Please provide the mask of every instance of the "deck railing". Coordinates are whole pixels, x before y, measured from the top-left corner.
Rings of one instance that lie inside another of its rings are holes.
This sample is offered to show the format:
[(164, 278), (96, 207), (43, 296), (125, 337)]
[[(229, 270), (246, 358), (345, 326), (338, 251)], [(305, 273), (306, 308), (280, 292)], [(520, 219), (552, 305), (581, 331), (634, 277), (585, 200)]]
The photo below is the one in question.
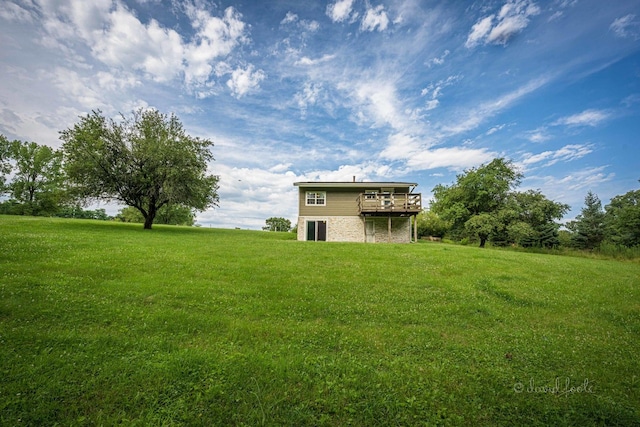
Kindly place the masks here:
[(394, 213), (417, 214), (422, 210), (421, 203), (421, 193), (365, 193), (359, 195), (359, 208), (361, 213)]

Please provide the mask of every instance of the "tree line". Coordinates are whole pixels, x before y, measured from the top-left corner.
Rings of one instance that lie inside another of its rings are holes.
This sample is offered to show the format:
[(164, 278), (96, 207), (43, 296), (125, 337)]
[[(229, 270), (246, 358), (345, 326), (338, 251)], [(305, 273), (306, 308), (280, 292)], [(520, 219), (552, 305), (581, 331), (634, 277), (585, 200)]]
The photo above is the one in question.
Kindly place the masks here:
[(176, 116), (163, 114), (154, 109), (144, 110), (140, 109), (128, 117), (121, 115), (120, 120), (108, 119), (98, 110), (81, 118), (74, 126), (60, 132), (62, 146), (59, 150), (33, 142), (11, 141), (0, 134), (0, 194), (9, 196), (0, 206), (0, 214), (55, 216), (78, 218), (109, 219), (103, 209), (85, 210), (81, 206), (97, 201), (117, 202), (126, 206), (118, 214), (116, 218), (128, 222), (142, 222), (145, 229), (150, 229), (154, 223), (193, 225), (196, 212), (218, 205), (218, 176), (208, 173), (209, 162), (214, 160), (210, 150), (213, 144), (210, 140), (189, 136)]
[(483, 248), (488, 241), (497, 246), (512, 245), (527, 247), (555, 248), (562, 245), (580, 249), (594, 250), (604, 244), (612, 244), (627, 247), (640, 246), (640, 190), (634, 190), (622, 195), (616, 196), (604, 208), (596, 195), (589, 191), (585, 198), (585, 205), (575, 220), (562, 224), (558, 221), (570, 210), (568, 205), (550, 200), (538, 190), (516, 191), (523, 177), (510, 160), (499, 158), (488, 163), (465, 171), (457, 176), (455, 182), (450, 185), (435, 185), (429, 210), (420, 214), (418, 220), (418, 235), (424, 236), (446, 237), (463, 243), (476, 242)]

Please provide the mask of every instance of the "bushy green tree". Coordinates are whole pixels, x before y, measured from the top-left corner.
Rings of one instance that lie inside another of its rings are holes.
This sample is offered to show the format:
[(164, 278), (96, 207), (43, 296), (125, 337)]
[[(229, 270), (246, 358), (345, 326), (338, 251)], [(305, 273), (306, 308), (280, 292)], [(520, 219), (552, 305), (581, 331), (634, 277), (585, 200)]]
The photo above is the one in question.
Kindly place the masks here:
[(640, 245), (640, 190), (633, 190), (621, 195), (615, 196), (605, 208), (605, 216), (606, 230), (608, 231), (609, 239), (614, 243), (630, 247), (636, 246)]
[[(449, 223), (454, 237), (461, 237), (465, 235), (474, 235), (479, 238), (481, 247), (483, 247), (490, 233), (486, 234), (487, 230), (497, 227), (500, 223), (498, 216), (498, 212), (505, 207), (511, 190), (519, 185), (522, 175), (515, 167), (512, 162), (498, 157), (488, 164), (468, 170), (461, 174), (457, 175), (456, 182), (450, 186), (438, 185), (433, 189), (434, 198), (431, 203), (431, 210), (441, 218)], [(480, 215), (483, 217), (472, 219)]]
[(45, 145), (40, 145), (34, 142), (24, 142), (15, 140), (9, 144), (9, 155), (14, 164), (11, 182), (6, 185), (7, 190), (11, 197), (18, 204), (14, 208), (14, 213), (29, 215), (52, 215), (59, 209), (64, 197), (63, 185), (64, 179), (62, 172), (62, 153)]
[(0, 135), (0, 194), (3, 194), (6, 190), (5, 186), (6, 180), (6, 175), (10, 173), (12, 168), (10, 162), (10, 143), (4, 135)]
[(484, 248), (486, 242), (492, 234), (496, 232), (500, 224), (495, 213), (479, 213), (481, 214), (474, 215), (468, 220), (465, 223), (465, 228), (468, 233), (473, 236), (477, 236), (480, 241), (479, 247)]
[(266, 225), (263, 228), (263, 230), (268, 231), (276, 231), (289, 232), (291, 229), (291, 224), (290, 220), (280, 217), (271, 217), (265, 220)]
[(558, 235), (559, 225), (554, 220), (560, 220), (569, 209), (569, 205), (552, 201), (537, 190), (530, 190), (523, 192), (513, 192), (506, 210), (510, 213), (507, 225), (509, 241), (523, 246), (554, 247), (559, 244)]
[(597, 195), (589, 191), (585, 198), (585, 205), (581, 210), (581, 214), (577, 215), (575, 220), (566, 224), (567, 228), (572, 231), (571, 245), (580, 249), (593, 249), (598, 247), (605, 237), (605, 213), (602, 207), (601, 202)]
[(138, 110), (129, 117), (122, 117), (121, 121), (107, 120), (99, 110), (84, 117), (73, 127), (61, 132), (65, 157), (65, 167), (72, 189), (77, 197), (84, 199), (114, 200), (137, 209), (144, 218), (144, 229), (151, 229), (160, 209), (167, 205), (177, 205), (200, 211), (218, 204), (218, 177), (207, 173), (208, 163), (214, 160), (209, 148), (214, 144), (206, 139), (189, 136), (176, 116), (163, 114), (156, 110)]
[(428, 236), (439, 237), (443, 237), (450, 227), (448, 223), (442, 219), (439, 215), (434, 212), (429, 210), (426, 210), (417, 215), (417, 233), (419, 237)]
[(532, 190), (521, 192), (514, 191), (523, 176), (510, 161), (500, 158), (485, 165), (469, 170), (458, 176), (455, 183), (450, 186), (439, 185), (434, 188), (434, 199), (431, 204), (431, 210), (450, 224), (451, 238), (477, 238), (482, 248), (490, 239), (494, 244), (501, 245), (512, 243), (526, 245), (557, 246), (557, 233), (559, 226), (553, 220), (559, 220), (570, 209), (568, 205), (549, 200), (540, 191)]

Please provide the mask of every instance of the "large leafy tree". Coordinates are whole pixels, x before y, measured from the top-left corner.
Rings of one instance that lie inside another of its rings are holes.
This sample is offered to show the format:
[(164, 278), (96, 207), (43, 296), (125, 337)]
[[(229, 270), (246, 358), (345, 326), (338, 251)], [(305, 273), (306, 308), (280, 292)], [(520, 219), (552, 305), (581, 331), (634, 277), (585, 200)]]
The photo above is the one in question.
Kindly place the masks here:
[(519, 185), (522, 175), (511, 162), (499, 157), (486, 165), (470, 169), (457, 176), (455, 183), (449, 186), (437, 185), (433, 190), (434, 198), (431, 203), (431, 210), (444, 220), (451, 224), (451, 230), (455, 236), (460, 236), (466, 233), (476, 235), (480, 241), (480, 246), (484, 248), (485, 242), (501, 223), (497, 215), (505, 206), (512, 189)]
[(80, 118), (79, 123), (61, 133), (65, 158), (65, 167), (72, 190), (77, 197), (84, 199), (114, 200), (136, 209), (144, 216), (144, 229), (151, 229), (159, 210), (165, 205), (179, 205), (201, 211), (218, 204), (218, 177), (207, 173), (208, 162), (214, 160), (209, 148), (214, 144), (208, 140), (190, 136), (185, 131), (182, 124), (174, 114), (168, 116), (153, 109), (136, 111), (129, 117), (122, 116), (122, 120), (107, 119), (99, 110)]
[(451, 225), (450, 233), (455, 239), (466, 236), (478, 238), (482, 248), (489, 239), (495, 244), (517, 243), (526, 246), (554, 246), (558, 244), (558, 225), (553, 221), (560, 219), (569, 209), (568, 205), (551, 201), (538, 191), (532, 190), (521, 192), (515, 191), (523, 176), (510, 161), (499, 157), (486, 165), (471, 169), (458, 176), (455, 183), (449, 186), (439, 185), (434, 188), (434, 199), (431, 204), (431, 211)]
[(550, 200), (538, 190), (529, 190), (524, 192), (514, 192), (510, 195), (509, 200), (501, 214), (508, 242), (515, 243), (525, 246), (532, 246), (553, 247), (559, 245), (558, 234), (559, 225), (554, 220), (560, 220), (569, 209), (569, 205), (556, 202)]
[(640, 245), (640, 190), (633, 190), (621, 195), (615, 196), (605, 208), (605, 222), (612, 241), (619, 244), (630, 247)]
[(9, 154), (14, 163), (12, 181), (7, 185), (7, 189), (12, 198), (18, 203), (20, 213), (32, 215), (51, 214), (57, 212), (63, 196), (62, 152), (45, 145), (40, 145), (34, 142), (24, 142), (15, 140), (9, 144)]
[(597, 195), (589, 191), (585, 198), (585, 205), (574, 221), (567, 223), (567, 228), (573, 232), (571, 239), (571, 245), (581, 249), (593, 249), (599, 246), (605, 237), (605, 214), (600, 200)]

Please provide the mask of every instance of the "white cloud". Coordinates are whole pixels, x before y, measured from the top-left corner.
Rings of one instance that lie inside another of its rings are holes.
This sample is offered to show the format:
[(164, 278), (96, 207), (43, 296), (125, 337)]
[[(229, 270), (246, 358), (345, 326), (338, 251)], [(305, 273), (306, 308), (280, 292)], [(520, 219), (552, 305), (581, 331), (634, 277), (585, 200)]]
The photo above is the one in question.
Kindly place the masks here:
[(456, 123), (443, 125), (442, 130), (448, 134), (453, 135), (465, 132), (475, 128), (481, 123), (488, 118), (507, 108), (517, 102), (522, 98), (533, 92), (548, 83), (549, 79), (545, 76), (529, 81), (529, 82), (513, 91), (499, 97), (494, 100), (486, 102), (476, 106), (473, 106), (464, 119)]
[(567, 145), (557, 150), (546, 151), (538, 154), (527, 153), (523, 155), (523, 159), (520, 163), (525, 167), (539, 163), (545, 163), (541, 166), (547, 167), (561, 161), (566, 162), (576, 160), (585, 156), (593, 151), (592, 145), (571, 144), (573, 145)]
[(440, 57), (436, 57), (431, 59), (426, 65), (429, 67), (433, 65), (440, 65), (444, 64), (445, 60), (445, 59), (450, 53), (450, 52), (447, 48)]
[(598, 125), (610, 117), (610, 113), (602, 110), (589, 109), (580, 113), (573, 115), (561, 118), (552, 123), (552, 125), (577, 126), (589, 126), (594, 127)]
[(540, 9), (533, 1), (527, 0), (508, 0), (502, 7), (500, 11), (497, 15), (493, 14), (480, 19), (473, 26), (465, 44), (466, 48), (472, 48), (480, 44), (500, 44), (505, 45), (512, 37), (520, 32), (528, 26), (530, 17), (540, 14)]
[(426, 102), (425, 106), (425, 110), (429, 111), (434, 109), (440, 104), (439, 99), (442, 94), (442, 90), (446, 87), (452, 85), (458, 81), (462, 78), (460, 75), (453, 75), (439, 81), (435, 83), (430, 83), (427, 87), (422, 89), (421, 96), (425, 96), (430, 95), (431, 99)]
[(33, 18), (30, 12), (19, 5), (11, 2), (3, 1), (5, 2), (0, 3), (0, 18), (10, 21), (29, 23), (33, 21)]
[(506, 125), (507, 124), (499, 124), (501, 125), (497, 125), (489, 129), (486, 133), (486, 135), (491, 135), (503, 129)]
[(127, 10), (120, 7), (109, 13), (108, 28), (101, 37), (96, 37), (96, 41), (92, 47), (94, 56), (107, 65), (120, 69), (131, 69), (143, 71), (155, 80), (161, 82), (166, 82), (176, 77), (180, 70), (182, 65), (183, 48), (181, 38), (175, 31), (161, 28), (157, 22), (153, 20), (146, 26)]
[[(210, 95), (215, 84), (214, 77), (220, 77), (221, 64), (230, 57), (236, 48), (248, 42), (247, 27), (242, 19), (242, 15), (232, 7), (226, 8), (220, 16), (213, 16), (202, 2), (184, 2), (179, 5), (188, 18), (195, 33), (189, 39), (185, 39), (174, 29), (164, 27), (154, 19), (145, 24), (122, 2), (109, 0), (83, 1), (61, 0), (57, 2), (44, 2), (39, 5), (41, 9), (38, 14), (44, 18), (42, 24), (44, 31), (41, 44), (55, 47), (65, 52), (77, 52), (76, 46), (80, 41), (88, 46), (93, 57), (110, 68), (109, 72), (117, 73), (137, 71), (144, 77), (164, 84), (182, 77), (186, 89), (200, 97)], [(77, 56), (69, 59), (76, 65), (83, 63)], [(226, 67), (230, 73), (232, 67)]]
[(629, 14), (625, 16), (617, 19), (610, 25), (610, 30), (614, 32), (615, 35), (621, 38), (631, 38), (635, 40), (640, 39), (640, 21), (636, 20), (636, 16), (633, 14)]
[(333, 22), (342, 22), (348, 19), (351, 14), (353, 10), (353, 6), (354, 0), (339, 0), (334, 3), (328, 5), (326, 11), (327, 16), (329, 16)]
[(299, 108), (300, 108), (302, 117), (306, 117), (306, 112), (309, 105), (314, 105), (318, 102), (321, 93), (323, 89), (321, 84), (317, 84), (310, 82), (306, 82), (304, 86), (302, 91), (297, 93), (294, 98)]
[(287, 24), (295, 22), (298, 20), (298, 15), (289, 11), (280, 23), (284, 25), (285, 24)]
[(543, 127), (530, 131), (524, 133), (524, 137), (531, 142), (536, 143), (541, 143), (551, 139), (552, 138), (547, 132), (546, 128)]
[(581, 170), (571, 173), (557, 181), (559, 186), (565, 186), (569, 190), (577, 190), (587, 188), (592, 188), (598, 184), (612, 180), (615, 176), (615, 173), (603, 173), (607, 166), (601, 166)]
[(361, 23), (361, 29), (364, 31), (375, 31), (376, 29), (379, 31), (383, 31), (387, 29), (389, 23), (389, 19), (383, 5), (379, 5), (374, 8), (369, 7), (366, 11)]
[(460, 170), (476, 166), (490, 161), (497, 155), (484, 148), (477, 149), (462, 147), (449, 147), (447, 148), (426, 149), (411, 155), (407, 160), (407, 166), (413, 169), (424, 170), (424, 169), (445, 168), (456, 170)]
[(496, 155), (485, 148), (478, 149), (466, 147), (450, 147), (432, 148), (434, 141), (402, 132), (398, 132), (389, 136), (388, 143), (384, 150), (380, 154), (380, 158), (393, 161), (402, 161), (406, 162), (406, 166), (413, 171), (440, 168), (446, 168), (456, 170), (461, 170), (465, 168), (472, 167), (491, 160)]
[(232, 7), (225, 9), (223, 18), (211, 16), (207, 10), (197, 8), (193, 5), (187, 5), (186, 11), (192, 22), (193, 28), (197, 30), (197, 34), (193, 41), (185, 46), (184, 58), (186, 63), (185, 71), (185, 81), (189, 87), (205, 85), (214, 71), (215, 60), (227, 57), (239, 44), (247, 42), (246, 25), (242, 20), (242, 16)]
[(402, 129), (408, 126), (407, 118), (403, 112), (400, 100), (398, 98), (395, 83), (384, 79), (364, 79), (361, 78), (357, 81), (350, 81), (339, 83), (338, 88), (346, 91), (355, 103), (352, 107), (359, 122), (372, 122), (374, 127), (379, 127), (388, 125), (395, 129)]
[(245, 68), (236, 68), (231, 74), (231, 78), (227, 81), (227, 85), (231, 90), (232, 94), (238, 99), (247, 94), (258, 89), (261, 81), (266, 77), (264, 72), (259, 69), (254, 71), (254, 66), (251, 64)]
[(295, 62), (294, 65), (305, 66), (310, 66), (317, 65), (321, 63), (329, 61), (335, 58), (335, 55), (329, 54), (325, 54), (320, 58), (316, 59), (312, 59), (305, 56)]
[(523, 182), (521, 190), (534, 189), (543, 189), (546, 196), (551, 200), (561, 201), (569, 204), (578, 209), (583, 204), (585, 192), (589, 190), (599, 193), (598, 188), (605, 183), (611, 181), (615, 178), (615, 173), (606, 173), (607, 166), (598, 166), (568, 171), (564, 171), (559, 175), (527, 175)]
[(297, 218), (297, 189), (293, 186), (294, 182), (303, 180), (282, 164), (275, 165), (272, 169), (234, 167), (220, 163), (215, 165), (215, 172), (219, 177), (219, 194), (221, 203), (219, 207), (200, 213), (197, 218), (198, 223), (215, 227), (231, 228), (236, 227), (259, 229), (265, 225), (265, 220), (272, 216), (288, 218), (294, 226)]
[(493, 23), (494, 15), (490, 15), (480, 20), (475, 24), (473, 26), (465, 44), (465, 46), (469, 48), (474, 47), (480, 43), (484, 39), (491, 29)]

